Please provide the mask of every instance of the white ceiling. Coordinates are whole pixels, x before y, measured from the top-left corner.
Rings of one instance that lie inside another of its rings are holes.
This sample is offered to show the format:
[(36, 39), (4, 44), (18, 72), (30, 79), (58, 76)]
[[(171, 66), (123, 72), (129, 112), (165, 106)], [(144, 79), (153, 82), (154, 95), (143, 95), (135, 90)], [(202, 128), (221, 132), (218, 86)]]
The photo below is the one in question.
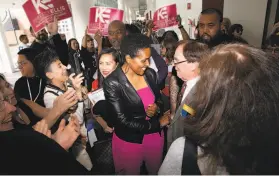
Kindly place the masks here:
[(131, 7), (134, 8), (139, 6), (139, 0), (126, 0), (125, 3), (126, 4)]
[(140, 5), (145, 4), (146, 6), (146, 1), (148, 0), (126, 0), (124, 1), (125, 3), (126, 4), (130, 7), (133, 8), (139, 8)]
[[(137, 11), (138, 10), (140, 9), (140, 6), (145, 6), (146, 8), (146, 4), (147, 0), (126, 0), (125, 3), (126, 4), (130, 7)], [(142, 14), (143, 16), (146, 9), (142, 10), (140, 12), (141, 16)]]

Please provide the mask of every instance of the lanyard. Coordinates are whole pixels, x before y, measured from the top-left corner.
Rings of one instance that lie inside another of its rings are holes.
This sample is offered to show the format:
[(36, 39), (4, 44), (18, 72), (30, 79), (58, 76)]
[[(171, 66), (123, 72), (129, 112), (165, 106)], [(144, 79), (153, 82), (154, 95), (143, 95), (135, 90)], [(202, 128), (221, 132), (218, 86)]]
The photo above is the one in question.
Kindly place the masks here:
[[(28, 77), (27, 80), (27, 84), (30, 97), (30, 100), (33, 101), (32, 97), (32, 93), (30, 87)], [(35, 99), (34, 100), (35, 103), (41, 91), (41, 87), (42, 79), (40, 79), (39, 91)]]

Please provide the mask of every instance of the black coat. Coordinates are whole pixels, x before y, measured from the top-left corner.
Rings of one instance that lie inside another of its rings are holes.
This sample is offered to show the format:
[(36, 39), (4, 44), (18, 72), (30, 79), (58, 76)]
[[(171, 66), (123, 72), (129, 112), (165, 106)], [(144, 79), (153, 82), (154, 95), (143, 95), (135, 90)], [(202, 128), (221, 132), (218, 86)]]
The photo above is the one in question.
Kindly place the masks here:
[[(105, 95), (105, 97), (112, 112), (111, 118), (113, 118), (115, 133), (119, 138), (125, 141), (133, 143), (142, 143), (143, 138), (145, 134), (160, 132), (160, 127), (159, 118), (163, 113), (158, 113), (155, 117), (151, 117), (150, 120), (146, 120), (146, 113), (141, 99), (133, 87), (120, 67), (118, 67), (115, 71), (110, 74), (104, 81), (103, 87)], [(163, 110), (163, 104), (161, 98), (160, 90), (157, 83), (157, 77), (155, 71), (149, 68), (147, 68), (144, 75), (146, 81), (148, 85), (151, 89), (154, 94), (155, 98), (155, 102), (160, 109)]]
[(62, 175), (69, 175), (73, 174), (80, 175), (90, 174), (70, 153), (65, 150), (57, 143), (53, 140), (42, 134), (35, 131), (31, 128), (31, 129), (18, 130), (16, 129), (4, 132), (0, 132), (0, 138), (1, 142), (0, 151), (0, 163), (1, 165), (0, 174), (7, 175), (51, 175), (55, 174)]

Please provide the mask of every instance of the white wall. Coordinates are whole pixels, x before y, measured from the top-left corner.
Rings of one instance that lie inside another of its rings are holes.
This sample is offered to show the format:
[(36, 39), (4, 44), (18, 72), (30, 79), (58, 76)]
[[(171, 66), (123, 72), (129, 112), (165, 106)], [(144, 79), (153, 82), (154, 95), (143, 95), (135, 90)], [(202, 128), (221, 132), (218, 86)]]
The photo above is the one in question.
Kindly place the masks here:
[(132, 23), (132, 20), (136, 20), (136, 14), (134, 9), (130, 7), (126, 4), (125, 3), (124, 8), (125, 6), (123, 22), (126, 23)]
[(87, 24), (88, 26), (89, 18), (89, 13), (90, 7), (94, 6), (94, 0), (82, 0), (82, 4), (80, 0), (71, 0), (71, 6), (72, 12), (73, 24), (75, 31), (75, 38), (79, 41), (80, 45), (82, 43), (82, 39), (84, 35)]
[[(191, 29), (192, 33), (190, 33), (190, 26), (188, 24), (188, 19), (195, 20), (195, 25), (197, 25), (198, 24), (199, 16), (202, 10), (202, 0), (186, 0), (185, 4), (183, 4), (184, 6), (178, 8), (179, 12), (181, 16), (184, 21), (185, 24), (183, 24), (190, 37), (190, 38), (194, 38), (194, 28)], [(191, 3), (191, 9), (188, 10), (187, 7), (187, 3)]]
[[(202, 0), (162, 0), (156, 0), (156, 10), (161, 7), (175, 3), (177, 8), (177, 13), (180, 14), (180, 15), (182, 19), (182, 24), (188, 33), (189, 33), (189, 31), (188, 18), (193, 20), (194, 18), (196, 22), (196, 25), (198, 20), (199, 15), (202, 10)], [(180, 31), (176, 26), (173, 27), (168, 28), (165, 30), (175, 30), (181, 40), (182, 38)], [(187, 10), (187, 3), (191, 3), (191, 9), (189, 10)], [(154, 13), (154, 11), (151, 12)], [(193, 30), (192, 31), (193, 33)]]
[[(12, 60), (10, 51), (8, 45), (7, 40), (5, 34), (4, 28), (2, 24), (3, 23), (0, 23), (0, 65), (0, 73), (6, 73), (4, 72), (11, 73), (15, 70)], [(1, 17), (0, 16), (0, 21), (1, 21)], [(2, 8), (1, 11), (3, 10)]]
[(136, 20), (136, 11), (134, 10), (135, 9), (127, 5), (126, 1), (129, 1), (127, 0), (118, 0), (118, 9), (124, 10), (124, 15), (123, 22), (126, 23), (130, 23), (133, 21), (131, 20)]
[(156, 10), (156, 0), (147, 0), (147, 9), (144, 14), (145, 14), (144, 17), (145, 18), (146, 13), (150, 13), (151, 10), (151, 16), (153, 19), (153, 15)]
[(263, 32), (265, 20), (267, 4), (267, 0), (224, 0), (224, 17), (228, 17), (231, 20), (232, 24), (238, 23), (243, 25), (244, 30), (243, 33), (243, 38), (247, 40), (249, 44), (253, 45), (257, 47), (261, 47), (262, 42)]

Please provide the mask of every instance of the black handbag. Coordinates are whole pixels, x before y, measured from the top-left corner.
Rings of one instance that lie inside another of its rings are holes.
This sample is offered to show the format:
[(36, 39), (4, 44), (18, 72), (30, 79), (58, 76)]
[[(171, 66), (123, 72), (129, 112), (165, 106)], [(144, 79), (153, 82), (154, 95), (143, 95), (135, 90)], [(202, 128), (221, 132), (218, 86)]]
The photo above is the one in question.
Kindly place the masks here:
[(107, 139), (109, 140), (98, 141), (94, 142), (94, 146), (92, 148), (93, 155), (92, 160), (93, 165), (95, 174), (110, 175), (111, 175), (115, 174), (115, 170), (112, 152), (112, 139)]

